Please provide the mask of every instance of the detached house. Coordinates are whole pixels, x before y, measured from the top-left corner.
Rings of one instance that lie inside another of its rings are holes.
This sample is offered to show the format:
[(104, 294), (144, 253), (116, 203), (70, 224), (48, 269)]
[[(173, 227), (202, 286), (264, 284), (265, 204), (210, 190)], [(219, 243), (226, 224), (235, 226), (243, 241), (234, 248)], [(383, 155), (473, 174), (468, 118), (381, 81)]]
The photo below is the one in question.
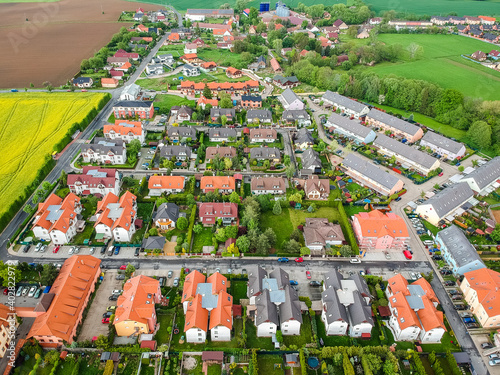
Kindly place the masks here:
[(270, 110), (264, 109), (251, 109), (247, 111), (246, 119), (247, 118), (248, 123), (254, 122), (255, 123), (263, 123), (268, 124), (272, 123), (272, 114)]
[(255, 143), (259, 142), (270, 143), (275, 142), (277, 139), (277, 132), (275, 129), (265, 128), (251, 128), (249, 137), (251, 143)]
[(366, 121), (369, 125), (380, 128), (384, 131), (390, 131), (396, 136), (406, 139), (408, 143), (413, 143), (422, 138), (424, 134), (422, 129), (418, 126), (405, 121), (381, 111), (375, 109), (371, 109), (366, 116)]
[(185, 181), (185, 176), (151, 176), (148, 182), (149, 194), (151, 196), (160, 196), (164, 193), (167, 194), (176, 193), (180, 193), (184, 191)]
[(234, 79), (241, 78), (243, 74), (241, 70), (232, 67), (228, 67), (226, 70), (226, 76), (229, 78)]
[(187, 139), (189, 138), (193, 140), (196, 140), (196, 130), (194, 127), (190, 126), (181, 126), (175, 127), (170, 125), (167, 129), (167, 134), (171, 141), (180, 141), (185, 138)]
[(304, 128), (302, 128), (296, 133), (294, 143), (295, 147), (300, 149), (301, 150), (305, 150), (309, 148), (314, 145), (314, 139), (308, 129)]
[(315, 175), (311, 175), (305, 180), (304, 189), (307, 199), (314, 200), (328, 200), (330, 192), (330, 183), (328, 179), (319, 179), (319, 177)]
[(306, 110), (302, 109), (303, 110), (287, 110), (283, 111), (282, 117), (282, 121), (284, 121), (287, 126), (300, 127), (306, 127), (311, 125), (310, 116)]
[(262, 97), (260, 96), (242, 95), (241, 99), (241, 103), (240, 103), (243, 108), (261, 108), (262, 106)]
[(388, 280), (388, 285), (385, 291), (391, 313), (388, 325), (392, 332), (396, 341), (413, 341), (418, 340), (424, 343), (440, 343), (443, 336), (446, 331), (443, 312), (436, 309), (438, 302), (437, 298), (429, 283), (423, 277), (409, 285), (406, 280), (400, 273)]
[(267, 194), (280, 195), (285, 194), (286, 190), (286, 183), (284, 178), (280, 177), (253, 177), (251, 180), (251, 190), (252, 194), (256, 195)]
[(119, 198), (114, 193), (108, 193), (97, 205), (96, 215), (97, 219), (94, 226), (96, 231), (96, 239), (108, 239), (113, 238), (115, 242), (130, 242), (136, 230), (135, 225), (135, 220), (137, 216), (137, 196), (128, 191)]
[(325, 248), (331, 246), (338, 246), (343, 244), (345, 240), (342, 230), (339, 224), (330, 223), (327, 218), (306, 218), (306, 222), (304, 228), (304, 234), (305, 246), (311, 250), (311, 255), (316, 256), (320, 256), (325, 254)]
[(177, 220), (180, 216), (179, 207), (174, 203), (162, 203), (158, 208), (154, 216), (153, 220), (156, 227), (162, 230), (167, 230), (173, 228), (175, 228)]
[(238, 221), (238, 208), (237, 204), (233, 203), (226, 202), (222, 203), (213, 203), (210, 202), (206, 203), (199, 203), (198, 205), (200, 222), (205, 226), (211, 226), (215, 225), (218, 219), (221, 219), (223, 225), (232, 225)]
[(278, 98), (285, 110), (302, 110), (306, 107), (305, 106), (302, 100), (289, 88), (287, 88)]
[(119, 194), (121, 183), (119, 173), (116, 169), (102, 168), (91, 166), (83, 166), (81, 174), (68, 174), (67, 179), (67, 183), (70, 190), (73, 193), (86, 196), (91, 194), (97, 197), (102, 197), (108, 193), (114, 193), (115, 195)]
[(302, 154), (302, 165), (303, 169), (311, 171), (313, 173), (321, 173), (322, 165), (322, 163), (318, 152), (317, 152), (311, 148), (307, 148)]
[(234, 177), (224, 176), (203, 176), (201, 179), (200, 188), (205, 195), (207, 192), (212, 191), (218, 190), (222, 194), (226, 193), (231, 194), (235, 189), (235, 181)]
[(280, 88), (284, 89), (288, 88), (292, 88), (298, 86), (300, 83), (296, 76), (284, 77), (280, 75), (275, 75), (273, 79), (273, 84), (274, 84)]
[(145, 131), (143, 130), (142, 123), (139, 121), (116, 120), (114, 124), (106, 124), (103, 129), (105, 138), (113, 140), (116, 139), (120, 139), (127, 143), (135, 139), (139, 140), (142, 144), (145, 140)]
[(190, 77), (199, 76), (201, 73), (198, 67), (187, 64), (186, 63), (183, 67), (183, 73), (186, 77)]
[(350, 117), (358, 119), (365, 116), (369, 112), (369, 108), (364, 104), (334, 92), (328, 90), (322, 97), (322, 100), (327, 104), (332, 105), (334, 110), (340, 110), (341, 113), (345, 113)]
[(95, 137), (91, 144), (82, 146), (81, 151), (81, 155), (84, 162), (89, 163), (95, 162), (105, 164), (125, 164), (127, 159), (126, 156), (126, 148), (122, 139), (109, 140), (105, 138)]
[(79, 77), (73, 79), (72, 82), (73, 85), (80, 88), (88, 88), (92, 87), (93, 83), (93, 79), (90, 77)]
[(33, 227), (34, 236), (39, 239), (51, 242), (56, 245), (61, 245), (69, 243), (73, 239), (77, 232), (78, 215), (82, 212), (82, 207), (79, 197), (72, 193), (70, 193), (63, 199), (54, 194), (49, 195), (45, 202), (38, 203), (38, 209), (35, 215), (35, 219)]
[(221, 116), (226, 116), (228, 122), (232, 122), (234, 120), (235, 116), (236, 113), (234, 108), (227, 109), (221, 108), (211, 108), (210, 111), (210, 118), (213, 122), (220, 121)]

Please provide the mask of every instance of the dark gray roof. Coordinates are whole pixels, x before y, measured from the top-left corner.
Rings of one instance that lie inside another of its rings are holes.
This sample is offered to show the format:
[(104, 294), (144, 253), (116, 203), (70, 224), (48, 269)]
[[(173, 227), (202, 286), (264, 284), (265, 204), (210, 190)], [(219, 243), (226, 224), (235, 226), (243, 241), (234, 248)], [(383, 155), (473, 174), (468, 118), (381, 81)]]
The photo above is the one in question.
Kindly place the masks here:
[(308, 113), (305, 109), (300, 109), (302, 110), (285, 110), (282, 115), (282, 118), (288, 121), (292, 121), (299, 120), (303, 119), (308, 120), (310, 119), (310, 115)]
[(96, 137), (91, 144), (83, 145), (81, 148), (82, 151), (86, 150), (91, 149), (95, 152), (97, 152), (100, 154), (106, 154), (109, 152), (119, 155), (123, 154), (123, 152), (125, 147), (122, 139), (113, 139), (113, 140), (100, 137)]
[(258, 102), (262, 102), (262, 97), (259, 95), (255, 96), (251, 95), (242, 95), (241, 97), (241, 101), (249, 101)]
[(272, 147), (259, 147), (255, 148), (251, 148), (250, 151), (250, 157), (253, 159), (280, 159), (281, 157), (280, 151), (278, 148)]
[(301, 99), (296, 95), (294, 91), (289, 88), (287, 88), (281, 95), (282, 99), (289, 105), (293, 103), (293, 102), (297, 100), (301, 101)]
[(380, 146), (385, 148), (391, 151), (396, 154), (404, 157), (412, 161), (417, 164), (427, 168), (431, 168), (433, 166), (437, 159), (427, 154), (407, 145), (400, 142), (392, 138), (386, 136), (380, 133), (375, 140), (373, 144), (376, 146)]
[(272, 114), (270, 110), (264, 109), (251, 109), (247, 111), (247, 120), (252, 119), (252, 120), (256, 118), (260, 120), (266, 120), (271, 119), (272, 121)]
[(235, 117), (235, 109), (233, 108), (228, 109), (222, 108), (211, 108), (210, 113), (210, 117), (220, 117), (223, 115)]
[(459, 207), (468, 200), (474, 196), (474, 194), (472, 190), (467, 183), (463, 182), (448, 187), (444, 189), (423, 203), (421, 206), (432, 205), (433, 208), (437, 215), (441, 218), (445, 217), (448, 213), (455, 209)]
[(349, 153), (345, 158), (342, 163), (344, 167), (351, 169), (368, 178), (378, 183), (384, 187), (388, 189), (392, 189), (400, 180), (400, 179), (392, 175), (384, 170), (352, 153)]
[(350, 318), (350, 325), (357, 325), (366, 322), (372, 325), (374, 324), (372, 314), (371, 306), (366, 304), (363, 299), (359, 291), (354, 291), (353, 294), (354, 303), (348, 306), (347, 308), (349, 312)]
[(288, 82), (295, 83), (299, 82), (299, 81), (296, 76), (282, 77), (284, 76), (279, 75), (275, 75), (273, 79), (275, 81), (281, 82), (279, 83), (282, 84), (282, 85)]
[(472, 179), (474, 180), (480, 189), (482, 189), (498, 179), (500, 179), (500, 157), (497, 156), (485, 164), (481, 166), (463, 178), (463, 180)]
[(92, 80), (92, 78), (90, 77), (78, 77), (73, 79), (73, 83), (76, 84), (90, 83)]
[(265, 63), (267, 62), (266, 58), (262, 55), (258, 57), (257, 60), (258, 63), (262, 62)]
[(327, 122), (338, 127), (347, 131), (355, 135), (364, 139), (366, 137), (371, 133), (375, 133), (371, 129), (367, 127), (362, 125), (357, 121), (349, 119), (348, 117), (342, 116), (336, 113), (334, 113), (328, 118)]
[(466, 266), (476, 261), (483, 263), (479, 255), (476, 250), (468, 240), (464, 233), (456, 225), (451, 225), (451, 226), (437, 233), (437, 238), (440, 239), (445, 246), (448, 252), (455, 261), (458, 267)]
[(196, 129), (192, 126), (181, 126), (175, 127), (170, 125), (167, 129), (167, 133), (169, 137), (176, 136), (190, 138), (195, 139), (196, 137)]
[(150, 101), (146, 101), (132, 100), (133, 101), (127, 100), (123, 100), (125, 101), (118, 101), (114, 106), (114, 108), (119, 107), (123, 107), (142, 108), (150, 108), (154, 102)]
[(154, 220), (155, 221), (162, 219), (169, 219), (173, 221), (174, 222), (176, 222), (179, 217), (179, 207), (174, 203), (162, 203), (158, 208), (158, 209), (155, 215)]
[(276, 305), (272, 302), (271, 302), (269, 290), (264, 289), (261, 294), (257, 297), (255, 302), (257, 309), (255, 321), (255, 325), (257, 326), (263, 323), (267, 322), (271, 322), (277, 325), (279, 324), (278, 314)]
[(340, 303), (336, 290), (331, 287), (321, 293), (322, 302), (325, 304), (326, 310), (325, 314), (326, 316), (327, 323), (330, 324), (336, 321), (341, 321), (348, 322), (348, 318), (347, 313), (345, 306)]
[(160, 153), (160, 157), (169, 158), (173, 156), (177, 157), (181, 155), (181, 153), (184, 157), (184, 153), (187, 158), (190, 158), (192, 152), (191, 147), (187, 146), (175, 145), (166, 145), (161, 148)]
[(314, 144), (314, 139), (309, 131), (305, 128), (301, 128), (297, 133), (295, 143), (300, 144), (306, 143), (310, 143)]
[(280, 322), (282, 323), (293, 319), (301, 323), (302, 323), (302, 316), (299, 298), (298, 293), (295, 289), (291, 287), (289, 283), (285, 287), (285, 301), (280, 304), (279, 310)]
[(277, 280), (277, 284), (279, 289), (284, 289), (286, 285), (290, 285), (290, 281), (289, 274), (281, 268), (279, 267), (269, 273), (269, 278), (273, 278)]
[(196, 70), (197, 72), (199, 69), (200, 68), (191, 65), (189, 64), (185, 64), (183, 67), (184, 70), (188, 70), (192, 71)]
[(416, 134), (420, 129), (420, 127), (412, 124), (408, 122), (387, 114), (387, 113), (375, 109), (371, 109), (367, 115), (367, 116), (390, 126), (412, 136)]
[(229, 128), (210, 128), (209, 131), (209, 138), (227, 138), (232, 137), (236, 138), (237, 137), (237, 133), (235, 129)]
[(142, 248), (147, 249), (152, 249), (150, 250), (157, 249), (163, 249), (164, 246), (166, 242), (166, 238), (163, 236), (148, 236), (150, 237), (144, 239), (142, 243)]
[(358, 273), (354, 273), (350, 278), (351, 279), (355, 282), (357, 290), (359, 291), (363, 298), (364, 297), (372, 299), (373, 297), (370, 292), (369, 288), (365, 279)]
[(302, 165), (304, 169), (309, 169), (313, 166), (317, 167), (321, 167), (322, 163), (318, 153), (311, 148), (307, 148), (301, 155)]
[(456, 142), (448, 138), (431, 131), (429, 131), (423, 136), (422, 140), (441, 148), (450, 152), (455, 153), (459, 152), (464, 146), (462, 143)]
[(250, 269), (248, 273), (248, 282), (247, 295), (249, 298), (260, 292), (262, 289), (262, 279), (268, 276), (267, 271), (258, 266)]
[(359, 113), (363, 111), (367, 106), (363, 104), (334, 92), (327, 90), (323, 96), (323, 100), (329, 101), (335, 105), (340, 105), (351, 110)]
[(340, 289), (342, 288), (341, 284), (341, 280), (343, 279), (342, 273), (341, 275), (336, 269), (333, 269), (324, 274), (324, 283), (325, 289), (332, 288), (335, 290)]

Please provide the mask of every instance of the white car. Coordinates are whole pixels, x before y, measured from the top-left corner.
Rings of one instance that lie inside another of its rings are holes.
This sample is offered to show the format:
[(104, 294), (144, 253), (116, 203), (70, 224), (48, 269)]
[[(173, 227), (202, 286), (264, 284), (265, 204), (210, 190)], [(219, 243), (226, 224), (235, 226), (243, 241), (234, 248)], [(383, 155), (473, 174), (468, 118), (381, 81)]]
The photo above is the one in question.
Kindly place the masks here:
[(114, 295), (119, 295), (123, 293), (123, 290), (113, 290), (112, 293)]
[(34, 251), (37, 252), (38, 252), (43, 245), (41, 242), (37, 244)]
[(40, 249), (39, 251), (43, 253), (47, 249), (47, 245), (43, 245)]
[(89, 252), (91, 253), (89, 254), (94, 254), (95, 250), (95, 249), (93, 246), (92, 248), (90, 248)]
[(350, 258), (350, 263), (353, 264), (357, 264), (361, 263), (361, 259), (359, 258), (352, 258), (351, 260)]
[(68, 254), (71, 255), (73, 255), (74, 251), (75, 251), (75, 247), (71, 247), (69, 250)]
[(28, 293), (28, 297), (33, 297), (37, 289), (37, 287), (36, 286), (32, 286), (29, 291)]

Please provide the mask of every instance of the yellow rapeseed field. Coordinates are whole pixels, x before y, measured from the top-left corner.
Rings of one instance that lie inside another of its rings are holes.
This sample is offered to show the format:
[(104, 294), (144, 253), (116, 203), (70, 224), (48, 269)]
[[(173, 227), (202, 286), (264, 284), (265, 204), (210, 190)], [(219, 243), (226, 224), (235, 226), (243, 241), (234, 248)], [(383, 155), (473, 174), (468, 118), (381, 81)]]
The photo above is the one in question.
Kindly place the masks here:
[(104, 94), (80, 93), (17, 93), (13, 94), (0, 94), (0, 148), (2, 156), (0, 160), (0, 216), (4, 213), (13, 201), (23, 194), (25, 188), (31, 184), (37, 175), (38, 170), (43, 166), (46, 155), (51, 155), (54, 150), (54, 146), (63, 139), (73, 123), (81, 121), (89, 112), (92, 108), (96, 107)]

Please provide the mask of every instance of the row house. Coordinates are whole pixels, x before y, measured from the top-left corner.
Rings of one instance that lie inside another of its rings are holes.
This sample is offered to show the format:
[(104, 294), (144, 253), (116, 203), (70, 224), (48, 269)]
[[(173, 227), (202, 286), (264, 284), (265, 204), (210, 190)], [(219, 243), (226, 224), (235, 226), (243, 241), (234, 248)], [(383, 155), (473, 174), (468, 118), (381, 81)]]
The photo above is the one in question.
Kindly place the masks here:
[(238, 207), (236, 203), (224, 202), (222, 203), (208, 202), (206, 203), (199, 203), (198, 207), (199, 213), (199, 218), (201, 223), (205, 226), (211, 226), (216, 224), (219, 219), (221, 219), (223, 225), (232, 225), (237, 223), (238, 219)]
[(34, 222), (33, 229), (34, 236), (39, 239), (51, 242), (56, 245), (63, 245), (71, 242), (77, 232), (78, 215), (82, 210), (82, 206), (79, 198), (74, 193), (70, 193), (63, 199), (52, 193), (44, 202), (39, 203)]
[(95, 167), (93, 166), (83, 166), (81, 174), (68, 174), (67, 179), (67, 184), (71, 192), (75, 194), (84, 196), (91, 195), (102, 197), (109, 193), (119, 194), (121, 184), (120, 173), (115, 169)]
[(193, 96), (197, 95), (202, 94), (206, 84), (211, 91), (213, 96), (218, 96), (219, 93), (224, 92), (229, 94), (238, 96), (251, 94), (249, 93), (259, 91), (259, 81), (251, 80), (243, 82), (212, 82), (206, 83), (202, 82), (196, 83), (192, 81), (182, 80), (180, 89), (183, 95)]
[(138, 117), (142, 119), (149, 119), (153, 118), (154, 114), (154, 109), (152, 101), (139, 101), (136, 100), (132, 101), (118, 101), (113, 107), (113, 111), (115, 118), (121, 118)]
[(105, 124), (103, 128), (104, 135), (106, 139), (113, 140), (117, 139), (121, 140), (125, 143), (129, 143), (133, 140), (139, 140), (141, 144), (145, 142), (145, 132), (142, 125), (142, 122), (138, 121), (116, 120), (114, 124)]
[(372, 126), (377, 127), (385, 131), (390, 131), (395, 136), (403, 138), (409, 143), (413, 143), (422, 138), (424, 134), (422, 129), (418, 126), (383, 112), (376, 109), (371, 109), (367, 114), (365, 119), (366, 123)]
[(240, 105), (244, 108), (261, 108), (262, 106), (262, 98), (261, 96), (243, 95), (242, 94)]
[(81, 147), (81, 155), (85, 163), (117, 164), (125, 164), (127, 159), (126, 154), (126, 148), (122, 139), (108, 140), (110, 139), (95, 137), (90, 145), (88, 144)]
[(97, 204), (95, 228), (96, 232), (96, 239), (112, 239), (116, 242), (130, 242), (136, 230), (135, 226), (135, 222), (137, 215), (137, 197), (129, 191), (128, 191), (119, 198), (114, 193), (109, 193)]
[(372, 142), (376, 139), (376, 134), (373, 130), (368, 127), (361, 125), (358, 121), (349, 119), (348, 117), (342, 116), (334, 112), (328, 119), (325, 124), (329, 131), (336, 133), (351, 139), (360, 144), (367, 144)]
[(204, 111), (207, 105), (211, 105), (213, 107), (217, 108), (219, 104), (217, 98), (213, 99), (208, 99), (202, 95), (201, 95), (197, 102), (197, 106), (201, 107)]
[(149, 194), (151, 196), (160, 196), (163, 194), (167, 194), (180, 193), (184, 191), (185, 181), (185, 177), (181, 176), (151, 176), (148, 182)]
[(334, 110), (338, 110), (342, 113), (344, 113), (350, 117), (358, 119), (365, 116), (369, 111), (368, 106), (364, 104), (334, 92), (328, 90), (322, 97), (322, 99), (326, 105), (331, 105)]
[(497, 189), (500, 185), (500, 157), (497, 156), (486, 163), (477, 168), (472, 172), (463, 177), (459, 182), (466, 182), (473, 191), (477, 194), (481, 196), (487, 195)]
[(432, 151), (437, 153), (441, 156), (447, 158), (451, 160), (458, 159), (462, 158), (466, 152), (466, 148), (464, 144), (454, 141), (448, 138), (436, 133), (432, 131), (428, 131), (421, 140), (420, 146), (429, 147)]

